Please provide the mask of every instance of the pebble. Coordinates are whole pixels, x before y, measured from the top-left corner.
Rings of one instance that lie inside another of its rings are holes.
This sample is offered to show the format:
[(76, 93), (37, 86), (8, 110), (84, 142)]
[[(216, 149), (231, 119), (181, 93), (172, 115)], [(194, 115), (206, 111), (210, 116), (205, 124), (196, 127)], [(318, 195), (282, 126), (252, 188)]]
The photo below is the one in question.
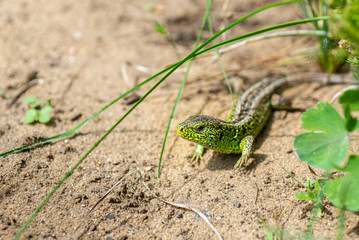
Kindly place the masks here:
[(73, 35), (74, 39), (77, 40), (81, 40), (83, 37), (83, 33), (81, 32), (75, 32)]
[(237, 201), (233, 201), (234, 206), (238, 208), (242, 207), (241, 206), (241, 204)]

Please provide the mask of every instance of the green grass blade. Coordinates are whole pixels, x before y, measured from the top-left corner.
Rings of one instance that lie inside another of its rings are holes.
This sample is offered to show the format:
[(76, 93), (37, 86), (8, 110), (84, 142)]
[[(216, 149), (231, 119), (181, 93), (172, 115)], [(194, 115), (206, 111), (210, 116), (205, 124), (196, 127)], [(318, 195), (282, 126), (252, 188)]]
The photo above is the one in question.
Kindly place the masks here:
[(197, 57), (197, 59), (205, 57), (212, 55), (217, 54), (217, 50), (219, 53), (223, 53), (244, 45), (255, 42), (267, 39), (282, 37), (297, 36), (317, 36), (324, 37), (328, 35), (328, 32), (320, 30), (288, 30), (284, 31), (278, 32), (273, 32), (251, 37), (234, 43), (230, 45), (210, 52), (203, 56), (203, 54), (201, 57)]
[[(305, 7), (304, 5), (305, 12), (308, 18), (309, 17), (316, 17), (317, 15), (314, 9), (311, 1), (307, 0), (303, 1), (305, 2)], [(320, 29), (318, 24), (317, 22), (313, 22), (314, 27), (318, 30), (319, 29)]]
[[(173, 119), (174, 116), (181, 97), (183, 92), (184, 87), (192, 64), (192, 60), (191, 59), (188, 65), (184, 76), (179, 89), (170, 117), (164, 139), (162, 145), (159, 161), (158, 167), (157, 178), (161, 177), (160, 176), (161, 165), (163, 157), (164, 150), (166, 145), (167, 139)], [(196, 40), (195, 47), (196, 48), (199, 44), (203, 34), (203, 32), (206, 26), (207, 22), (209, 22), (210, 16), (210, 11), (212, 7), (213, 0), (208, 0), (206, 3), (206, 11), (203, 19), (202, 22), (200, 30)]]
[(293, 21), (276, 25), (258, 30), (230, 39), (214, 45), (196, 53), (194, 56), (195, 57), (199, 56), (214, 50), (221, 47), (231, 44), (238, 41), (252, 37), (256, 35), (275, 30), (283, 28), (292, 26), (306, 23), (314, 21), (325, 20), (329, 19), (329, 17), (325, 16), (323, 17), (318, 17), (312, 18)]
[(217, 33), (215, 34), (201, 45), (192, 52), (189, 56), (192, 57), (198, 56), (198, 54), (196, 55), (192, 54), (197, 52), (201, 49), (207, 45), (219, 36), (233, 27), (238, 24), (252, 16), (256, 15), (256, 14), (271, 8), (276, 7), (283, 5), (286, 5), (301, 2), (298, 0), (292, 0), (294, 1), (289, 1), (272, 4), (264, 7), (252, 12), (238, 20), (229, 25)]
[[(180, 64), (178, 65), (180, 66), (184, 63), (198, 56), (207, 52), (209, 52), (205, 50), (201, 51), (204, 53), (199, 54), (198, 52), (203, 48), (210, 43), (219, 36), (233, 27), (243, 21), (256, 14), (268, 9), (279, 6), (284, 5), (296, 3), (298, 2), (298, 0), (294, 0), (292, 1), (282, 2), (274, 4), (269, 5), (253, 12), (234, 22), (228, 26), (212, 36), (212, 37), (207, 40), (193, 51), (186, 57), (182, 60), (175, 64), (174, 65)], [(306, 23), (311, 21), (305, 21), (302, 23)], [(239, 40), (243, 39), (240, 35)], [(322, 20), (322, 18), (320, 19), (314, 19), (317, 20)], [(227, 45), (231, 43), (226, 44)], [(315, 20), (310, 20), (313, 21)], [(301, 23), (296, 23), (299, 24)], [(297, 24), (292, 24), (295, 25)]]
[[(216, 49), (216, 53), (217, 57), (220, 67), (220, 68), (225, 79), (229, 90), (229, 92), (231, 96), (233, 104), (233, 108), (236, 108), (236, 104), (235, 99), (230, 82), (229, 81), (228, 77), (223, 65), (220, 54), (219, 53), (218, 49)], [(213, 35), (213, 29), (211, 20), (209, 19), (208, 25), (209, 25), (210, 34)], [(215, 45), (215, 40), (214, 43)]]

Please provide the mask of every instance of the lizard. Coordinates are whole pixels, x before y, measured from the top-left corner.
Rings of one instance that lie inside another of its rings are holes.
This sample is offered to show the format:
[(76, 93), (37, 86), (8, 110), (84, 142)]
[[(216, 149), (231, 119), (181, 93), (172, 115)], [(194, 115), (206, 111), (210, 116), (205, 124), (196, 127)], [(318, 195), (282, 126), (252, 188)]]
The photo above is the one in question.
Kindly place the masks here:
[(225, 121), (206, 115), (191, 116), (177, 126), (176, 131), (179, 136), (192, 142), (197, 143), (196, 149), (192, 155), (191, 161), (197, 161), (202, 158), (205, 149), (211, 149), (224, 154), (241, 153), (241, 156), (234, 166), (235, 169), (241, 167), (246, 163), (253, 151), (255, 138), (262, 130), (269, 118), (271, 111), (271, 96), (280, 88), (290, 83), (319, 82), (330, 84), (336, 84), (340, 83), (347, 84), (353, 84), (356, 82), (351, 79), (346, 78), (344, 75), (319, 73), (303, 73), (299, 74), (277, 78), (265, 78), (254, 85), (244, 92), (238, 101), (236, 107), (233, 107)]

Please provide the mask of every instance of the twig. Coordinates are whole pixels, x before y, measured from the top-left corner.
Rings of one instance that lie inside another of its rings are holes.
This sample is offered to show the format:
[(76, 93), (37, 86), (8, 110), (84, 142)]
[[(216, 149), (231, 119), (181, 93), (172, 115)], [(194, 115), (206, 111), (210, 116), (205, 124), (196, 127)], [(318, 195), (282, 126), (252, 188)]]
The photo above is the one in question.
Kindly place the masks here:
[(258, 185), (255, 183), (254, 182), (256, 189), (256, 191), (255, 202), (253, 203), (257, 204), (258, 197), (259, 191)]
[(112, 190), (116, 187), (125, 179), (130, 175), (139, 170), (136, 169), (128, 173), (124, 176), (113, 186), (102, 196), (90, 210), (82, 219), (78, 225), (72, 233), (67, 239), (70, 239), (80, 227), (84, 221), (95, 209), (109, 194)]
[(159, 197), (151, 191), (151, 189), (147, 186), (142, 177), (139, 171), (137, 171), (138, 177), (139, 179), (145, 187), (151, 194), (153, 196), (159, 200), (167, 204), (180, 208), (189, 210), (194, 212), (200, 216), (207, 224), (217, 236), (219, 238), (217, 239), (223, 240), (222, 236), (220, 234), (216, 229), (209, 221), (207, 217), (200, 211), (195, 208), (192, 207), (185, 204), (181, 204), (175, 203), (170, 202)]
[(13, 104), (15, 104), (20, 97), (22, 95), (30, 88), (34, 86), (39, 83), (42, 83), (43, 81), (43, 79), (35, 79), (28, 82), (20, 88), (20, 89), (17, 94), (15, 94), (11, 101), (11, 102), (6, 105), (6, 108), (10, 108)]
[(170, 202), (163, 199), (159, 197), (154, 193), (151, 190), (146, 184), (144, 181), (140, 172), (138, 169), (137, 169), (128, 173), (123, 177), (113, 186), (101, 197), (91, 209), (82, 219), (76, 228), (72, 233), (67, 239), (68, 239), (72, 238), (75, 233), (80, 227), (84, 221), (95, 209), (109, 194), (112, 190), (116, 187), (126, 178), (130, 175), (136, 172), (138, 177), (141, 182), (150, 193), (152, 196), (161, 201), (167, 204), (180, 208), (189, 210), (194, 212), (200, 216), (207, 224), (217, 236), (219, 240), (224, 240), (214, 226), (210, 223), (208, 219), (203, 213), (196, 209), (190, 206), (183, 204), (179, 204)]

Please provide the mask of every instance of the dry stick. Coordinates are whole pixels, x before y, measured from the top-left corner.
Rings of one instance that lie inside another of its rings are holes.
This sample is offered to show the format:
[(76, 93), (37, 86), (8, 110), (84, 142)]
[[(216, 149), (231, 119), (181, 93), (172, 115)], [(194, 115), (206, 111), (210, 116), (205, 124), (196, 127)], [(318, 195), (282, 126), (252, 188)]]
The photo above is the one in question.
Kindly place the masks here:
[(33, 79), (25, 84), (12, 99), (12, 101), (6, 105), (6, 108), (10, 108), (13, 104), (15, 104), (20, 97), (22, 95), (29, 89), (33, 86), (34, 86), (39, 83), (41, 83), (44, 81), (41, 79)]
[(217, 236), (219, 238), (217, 239), (223, 240), (222, 236), (220, 234), (215, 227), (211, 224), (206, 216), (201, 212), (195, 208), (192, 207), (185, 204), (181, 204), (175, 203), (170, 202), (159, 197), (151, 191), (151, 189), (147, 186), (142, 177), (139, 171), (137, 171), (138, 177), (139, 179), (145, 187), (151, 194), (153, 196), (159, 200), (167, 204), (180, 208), (189, 210), (194, 212), (200, 216), (207, 224)]
[(76, 228), (72, 233), (67, 239), (70, 239), (80, 227), (83, 223), (84, 221), (95, 209), (109, 194), (112, 190), (116, 187), (126, 178), (130, 175), (139, 170), (137, 169), (128, 173), (124, 176), (113, 186), (101, 197), (91, 209), (82, 219)]
[(190, 206), (183, 204), (179, 204), (170, 202), (163, 199), (159, 197), (151, 191), (151, 189), (146, 185), (138, 168), (135, 169), (137, 170), (134, 170), (128, 173), (123, 177), (113, 186), (101, 197), (91, 209), (83, 218), (76, 228), (72, 233), (67, 239), (70, 239), (80, 227), (84, 221), (95, 209), (109, 194), (112, 190), (116, 187), (126, 178), (130, 175), (136, 172), (138, 177), (141, 182), (145, 187), (151, 194), (153, 196), (159, 200), (167, 204), (180, 208), (189, 210), (194, 212), (200, 216), (208, 225), (217, 236), (219, 240), (224, 240), (214, 226), (210, 223), (208, 219), (203, 213), (196, 209)]
[(259, 189), (257, 184), (255, 183), (254, 183), (256, 188), (256, 192), (254, 204), (257, 204), (258, 197), (259, 193)]

